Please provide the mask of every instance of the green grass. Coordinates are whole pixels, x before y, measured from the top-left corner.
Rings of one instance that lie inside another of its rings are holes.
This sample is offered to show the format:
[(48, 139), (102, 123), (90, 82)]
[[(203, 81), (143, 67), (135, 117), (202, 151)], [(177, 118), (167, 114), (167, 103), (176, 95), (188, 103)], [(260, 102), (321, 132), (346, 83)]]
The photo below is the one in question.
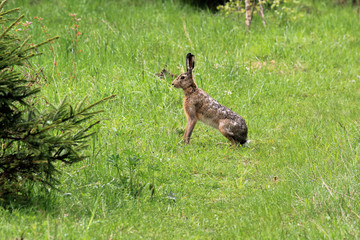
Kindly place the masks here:
[[(360, 227), (360, 122), (359, 110), (360, 94), (360, 27), (356, 11), (350, 8), (322, 4), (310, 5), (311, 12), (296, 22), (280, 22), (268, 14), (268, 28), (263, 28), (259, 19), (255, 19), (250, 32), (246, 34), (244, 22), (167, 1), (37, 1), (10, 1), (8, 8), (20, 6), (27, 19), (34, 22), (28, 32), (34, 36), (34, 43), (46, 39), (40, 25), (32, 17), (41, 16), (50, 36), (60, 35), (60, 39), (53, 44), (57, 65), (55, 72), (53, 65), (53, 57), (47, 46), (42, 48), (44, 55), (31, 61), (35, 68), (43, 68), (48, 80), (42, 80), (42, 96), (54, 104), (67, 95), (75, 102), (87, 96), (90, 103), (112, 94), (118, 96), (100, 107), (105, 110), (100, 116), (103, 120), (99, 133), (90, 140), (89, 159), (72, 166), (58, 165), (63, 172), (60, 191), (43, 191), (35, 186), (28, 204), (13, 203), (8, 208), (0, 208), (0, 235), (2, 239), (15, 239), (23, 235), (25, 239), (136, 239), (141, 238), (188, 239), (359, 239)], [(186, 146), (181, 141), (186, 122), (182, 107), (183, 91), (171, 87), (171, 79), (160, 79), (153, 75), (166, 65), (169, 71), (179, 74), (185, 67), (185, 54), (191, 52), (196, 56), (195, 77), (198, 85), (213, 97), (246, 118), (249, 129), (250, 146), (246, 148), (233, 148), (219, 132), (200, 123), (195, 128), (190, 145)], [(77, 48), (83, 50), (76, 56), (76, 80), (73, 79), (73, 61), (71, 27), (73, 22), (68, 13), (75, 13), (81, 18)]]

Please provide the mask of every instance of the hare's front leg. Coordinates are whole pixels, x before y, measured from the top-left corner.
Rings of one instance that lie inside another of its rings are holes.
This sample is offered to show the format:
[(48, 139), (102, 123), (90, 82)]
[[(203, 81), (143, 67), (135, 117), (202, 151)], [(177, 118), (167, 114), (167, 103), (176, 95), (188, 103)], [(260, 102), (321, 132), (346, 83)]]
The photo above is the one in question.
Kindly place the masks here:
[(185, 112), (187, 119), (187, 123), (184, 135), (184, 140), (185, 144), (188, 144), (190, 142), (190, 138), (192, 134), (194, 128), (197, 122), (196, 111), (195, 111), (191, 108), (184, 107)]
[(192, 119), (188, 119), (187, 122), (187, 123), (184, 136), (184, 141), (187, 145), (190, 141), (190, 138), (192, 134), (194, 128), (196, 124), (197, 120), (196, 118)]

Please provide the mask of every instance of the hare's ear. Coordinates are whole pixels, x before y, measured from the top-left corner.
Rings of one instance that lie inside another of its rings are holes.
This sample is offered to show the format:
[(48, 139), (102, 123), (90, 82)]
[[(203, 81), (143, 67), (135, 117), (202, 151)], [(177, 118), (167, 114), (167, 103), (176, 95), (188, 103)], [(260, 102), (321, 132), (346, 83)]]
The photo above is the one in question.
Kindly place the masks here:
[(186, 57), (186, 61), (187, 71), (188, 73), (192, 73), (193, 68), (194, 70), (195, 60), (195, 56), (190, 53), (188, 53)]

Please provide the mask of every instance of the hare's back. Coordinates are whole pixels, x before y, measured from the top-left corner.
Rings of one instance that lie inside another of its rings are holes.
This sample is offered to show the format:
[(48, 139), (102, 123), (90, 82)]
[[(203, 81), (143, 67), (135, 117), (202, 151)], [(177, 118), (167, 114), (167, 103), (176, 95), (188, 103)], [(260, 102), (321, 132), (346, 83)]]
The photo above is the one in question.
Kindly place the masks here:
[(205, 123), (216, 128), (217, 128), (220, 120), (224, 119), (228, 119), (236, 122), (241, 125), (244, 123), (244, 119), (241, 116), (234, 112), (230, 109), (224, 106), (215, 100), (209, 95), (205, 92), (203, 90), (199, 89), (197, 105), (197, 114), (199, 119)]

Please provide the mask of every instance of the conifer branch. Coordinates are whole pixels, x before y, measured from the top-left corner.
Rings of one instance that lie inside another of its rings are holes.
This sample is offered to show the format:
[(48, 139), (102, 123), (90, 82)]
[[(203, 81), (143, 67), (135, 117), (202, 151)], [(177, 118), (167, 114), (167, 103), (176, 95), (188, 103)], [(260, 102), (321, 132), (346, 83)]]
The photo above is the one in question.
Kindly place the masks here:
[(1, 11), (3, 7), (7, 1), (8, 0), (5, 0), (1, 2), (0, 5), (0, 6)]
[(25, 16), (23, 15), (22, 15), (16, 20), (8, 27), (6, 29), (0, 36), (0, 40), (1, 39), (7, 34), (8, 30), (9, 32), (12, 28), (13, 27), (17, 24), (15, 23), (17, 23)]
[(48, 39), (41, 43), (40, 43), (28, 48), (27, 51), (34, 49), (46, 44), (59, 38), (59, 36), (55, 36), (55, 37)]

